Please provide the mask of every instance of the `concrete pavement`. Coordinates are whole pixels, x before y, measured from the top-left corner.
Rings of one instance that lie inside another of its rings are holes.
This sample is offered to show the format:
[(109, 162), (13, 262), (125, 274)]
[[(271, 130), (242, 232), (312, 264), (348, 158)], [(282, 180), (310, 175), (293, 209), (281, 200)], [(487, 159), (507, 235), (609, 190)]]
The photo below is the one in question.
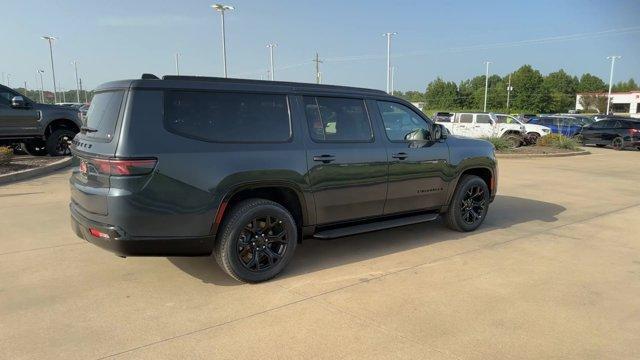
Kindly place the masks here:
[(68, 226), (68, 171), (0, 188), (0, 358), (123, 359), (194, 358), (239, 359), (252, 357), (289, 359), (308, 358), (366, 358), (491, 359), (516, 358), (631, 359), (640, 358), (640, 198), (637, 187), (640, 182), (639, 152), (591, 148), (592, 156), (540, 159), (504, 159), (500, 161), (499, 194), (482, 229), (470, 234), (455, 233), (434, 222), (329, 241), (307, 240), (299, 247), (293, 262), (278, 279), (259, 285), (239, 284), (224, 275), (211, 258), (118, 258), (75, 237)]

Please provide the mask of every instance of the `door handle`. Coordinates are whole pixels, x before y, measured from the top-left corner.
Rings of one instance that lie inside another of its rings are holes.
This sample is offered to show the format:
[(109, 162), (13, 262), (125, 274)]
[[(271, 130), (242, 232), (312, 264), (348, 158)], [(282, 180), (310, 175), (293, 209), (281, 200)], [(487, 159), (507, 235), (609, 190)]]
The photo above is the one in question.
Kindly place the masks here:
[(394, 154), (393, 153), (391, 157), (396, 159), (403, 160), (407, 158), (409, 154), (402, 152)]
[(313, 156), (313, 160), (315, 161), (319, 161), (325, 163), (329, 163), (335, 160), (335, 156), (326, 154), (322, 154), (324, 155), (317, 156)]

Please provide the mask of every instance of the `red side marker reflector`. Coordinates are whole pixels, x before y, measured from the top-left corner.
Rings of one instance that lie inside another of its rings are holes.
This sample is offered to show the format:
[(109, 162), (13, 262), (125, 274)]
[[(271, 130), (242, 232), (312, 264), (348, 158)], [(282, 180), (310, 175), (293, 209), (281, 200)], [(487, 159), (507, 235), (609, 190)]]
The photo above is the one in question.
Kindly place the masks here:
[(215, 223), (218, 224), (220, 224), (225, 211), (227, 206), (227, 202), (222, 202), (219, 209), (215, 219)]
[(98, 230), (94, 228), (89, 228), (89, 231), (91, 235), (97, 238), (103, 238), (107, 239), (111, 237), (109, 235)]

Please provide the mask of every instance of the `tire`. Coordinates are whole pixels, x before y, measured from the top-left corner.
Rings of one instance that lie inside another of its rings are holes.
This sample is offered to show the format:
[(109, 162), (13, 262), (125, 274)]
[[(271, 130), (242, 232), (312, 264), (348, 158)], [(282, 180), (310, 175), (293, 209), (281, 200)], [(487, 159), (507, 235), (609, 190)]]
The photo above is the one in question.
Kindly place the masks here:
[(31, 142), (21, 143), (21, 150), (25, 152), (27, 154), (33, 156), (44, 156), (48, 153), (46, 148), (46, 144), (44, 142), (40, 141), (35, 141)]
[(622, 137), (617, 137), (613, 139), (611, 145), (612, 146), (614, 150), (618, 150), (619, 151), (624, 149), (624, 141)]
[[(488, 210), (490, 193), (487, 184), (480, 177), (473, 175), (465, 175), (460, 180), (450, 203), (448, 211), (445, 215), (445, 223), (451, 229), (462, 232), (467, 232), (475, 230), (482, 224), (486, 216)], [(470, 209), (479, 216), (472, 221), (468, 221), (470, 214)], [(476, 189), (480, 189), (481, 193), (476, 193)], [(479, 205), (472, 206), (475, 202)], [(478, 206), (482, 206), (481, 210)], [(471, 208), (466, 207), (471, 205)]]
[(515, 135), (505, 135), (504, 134), (503, 139), (510, 143), (510, 147), (515, 148), (520, 146), (522, 141), (521, 138)]
[(582, 134), (577, 134), (572, 137), (577, 143), (584, 145), (584, 138)]
[[(214, 247), (215, 258), (220, 267), (229, 275), (239, 281), (244, 282), (256, 283), (268, 280), (276, 276), (284, 269), (291, 259), (295, 251), (298, 239), (298, 232), (295, 220), (292, 216), (283, 206), (270, 200), (253, 198), (245, 200), (235, 205), (225, 217)], [(269, 235), (269, 229), (275, 230), (279, 236)]]
[(69, 144), (76, 134), (72, 131), (67, 129), (60, 129), (55, 131), (47, 138), (46, 143), (46, 149), (47, 153), (51, 156), (61, 156), (70, 155)]
[(540, 134), (539, 134), (535, 132), (531, 132), (527, 134), (527, 143), (531, 145), (535, 145), (540, 138), (541, 137)]
[(595, 144), (596, 147), (598, 147), (602, 148), (606, 146), (605, 144)]

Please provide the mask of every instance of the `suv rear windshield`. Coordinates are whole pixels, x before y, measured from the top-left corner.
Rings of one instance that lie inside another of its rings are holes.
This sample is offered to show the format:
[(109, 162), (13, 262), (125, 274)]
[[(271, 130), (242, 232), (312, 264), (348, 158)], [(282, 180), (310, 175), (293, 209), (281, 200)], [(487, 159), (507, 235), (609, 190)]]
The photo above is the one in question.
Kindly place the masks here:
[(124, 95), (124, 90), (116, 90), (97, 93), (93, 97), (88, 111), (86, 117), (86, 127), (93, 130), (86, 132), (86, 137), (95, 138), (110, 141), (113, 137), (117, 123), (118, 118)]
[(277, 94), (231, 93), (200, 91), (167, 91), (165, 95), (165, 126), (169, 131), (179, 135), (200, 140), (214, 142), (288, 142), (291, 138), (291, 129), (287, 99), (286, 95)]

